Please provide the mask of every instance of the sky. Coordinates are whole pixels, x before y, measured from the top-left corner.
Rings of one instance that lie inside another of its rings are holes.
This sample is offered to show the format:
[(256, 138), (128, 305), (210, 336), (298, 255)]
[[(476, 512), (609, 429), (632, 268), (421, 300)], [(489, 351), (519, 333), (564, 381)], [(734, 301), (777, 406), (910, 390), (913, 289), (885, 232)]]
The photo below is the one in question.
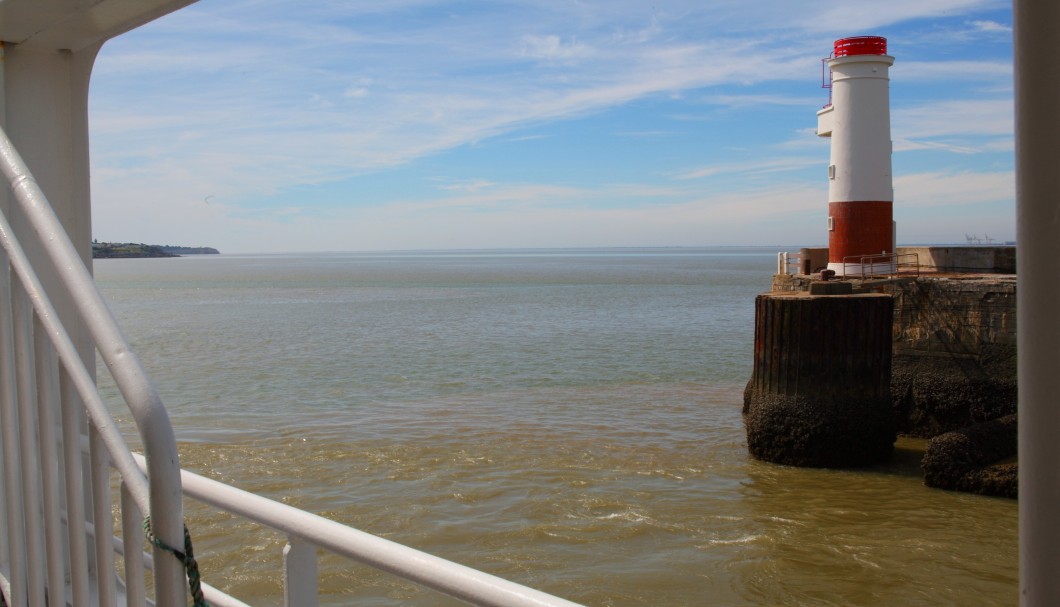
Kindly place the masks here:
[(396, 0), (203, 0), (104, 44), (94, 67), (89, 103), (94, 237), (104, 241), (215, 247), (226, 253), (569, 247), (656, 247), (748, 245), (807, 246), (826, 244), (828, 139), (815, 136), (816, 112), (828, 102), (820, 63), (838, 37), (884, 35), (895, 62), (890, 71), (895, 216), (899, 244), (964, 243), (968, 234), (1014, 241), (1015, 215), (1011, 3), (1007, 0), (792, 1), (788, 0), (502, 0), (472, 1)]

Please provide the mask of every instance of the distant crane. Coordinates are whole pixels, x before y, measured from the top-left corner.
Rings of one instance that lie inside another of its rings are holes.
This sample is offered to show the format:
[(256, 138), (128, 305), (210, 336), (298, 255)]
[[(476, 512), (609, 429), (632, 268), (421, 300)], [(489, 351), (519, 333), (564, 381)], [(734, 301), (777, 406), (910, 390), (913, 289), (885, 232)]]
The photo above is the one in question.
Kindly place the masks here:
[(965, 233), (967, 244), (972, 245), (976, 245), (991, 244), (996, 240), (985, 234), (981, 237), (975, 234), (969, 235)]

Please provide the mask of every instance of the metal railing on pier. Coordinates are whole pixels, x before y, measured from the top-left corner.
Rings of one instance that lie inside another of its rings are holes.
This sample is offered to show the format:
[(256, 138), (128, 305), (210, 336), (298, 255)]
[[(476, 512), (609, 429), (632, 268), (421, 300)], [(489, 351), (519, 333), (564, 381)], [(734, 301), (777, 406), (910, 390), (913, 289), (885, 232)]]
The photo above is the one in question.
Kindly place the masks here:
[(882, 253), (871, 255), (858, 255), (843, 257), (843, 276), (849, 277), (872, 278), (876, 277), (905, 275), (910, 276), (919, 276), (920, 272), (919, 256), (915, 253)]
[[(58, 603), (105, 606), (154, 604), (171, 607), (186, 605), (185, 567), (173, 553), (154, 543), (150, 554), (145, 553), (144, 516), (149, 515), (151, 533), (165, 546), (185, 549), (182, 495), (285, 533), (288, 539), (282, 555), (286, 606), (312, 607), (317, 604), (317, 549), (323, 549), (478, 606), (572, 607), (576, 604), (379, 538), (312, 514), (181, 470), (173, 430), (161, 400), (109, 311), (88, 270), (46, 198), (5, 133), (0, 128), (0, 164), (10, 190), (0, 189), (0, 508), (0, 592), (9, 607), (38, 607)], [(94, 357), (99, 353), (136, 424), (146, 456), (131, 453), (96, 387)], [(207, 602), (216, 607), (245, 607), (245, 603), (207, 584), (201, 585)], [(112, 470), (117, 471), (119, 500), (115, 506), (112, 492)], [(113, 511), (118, 513), (122, 533), (116, 538)], [(124, 569), (118, 572), (115, 555), (123, 555)]]
[[(882, 254), (846, 256), (843, 260), (843, 276), (853, 278), (871, 278), (885, 276), (920, 276), (921, 269), (918, 253), (880, 253)], [(781, 252), (777, 253), (777, 274), (803, 274), (809, 271), (808, 265), (814, 254), (810, 251), (824, 251), (827, 258), (827, 249), (804, 249), (799, 253)]]
[[(801, 254), (783, 251), (777, 253), (777, 274), (784, 274), (801, 273), (802, 262), (802, 258)], [(793, 265), (797, 271), (792, 272)]]

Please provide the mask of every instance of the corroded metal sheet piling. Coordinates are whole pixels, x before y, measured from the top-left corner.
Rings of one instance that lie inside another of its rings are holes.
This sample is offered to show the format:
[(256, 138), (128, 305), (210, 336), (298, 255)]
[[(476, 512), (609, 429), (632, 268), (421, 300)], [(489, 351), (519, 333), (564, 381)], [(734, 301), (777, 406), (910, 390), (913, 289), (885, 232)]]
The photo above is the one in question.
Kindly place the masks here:
[(744, 409), (749, 451), (755, 458), (776, 463), (803, 466), (840, 467), (867, 465), (888, 459), (893, 449), (895, 426), (890, 394), (893, 299), (886, 294), (812, 295), (804, 293), (766, 293), (756, 298), (754, 372), (745, 392)]

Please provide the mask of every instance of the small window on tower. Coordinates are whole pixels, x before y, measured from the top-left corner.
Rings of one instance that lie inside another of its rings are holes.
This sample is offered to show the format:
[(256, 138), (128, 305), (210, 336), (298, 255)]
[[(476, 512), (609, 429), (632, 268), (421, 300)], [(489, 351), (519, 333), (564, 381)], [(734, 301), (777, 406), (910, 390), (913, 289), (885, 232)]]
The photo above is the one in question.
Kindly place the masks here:
[(834, 218), (830, 215), (827, 220), (828, 230), (829, 231), (834, 231), (835, 227), (834, 226)]
[(833, 164), (828, 166), (828, 176), (830, 180), (834, 180), (835, 179), (836, 169), (835, 165)]

